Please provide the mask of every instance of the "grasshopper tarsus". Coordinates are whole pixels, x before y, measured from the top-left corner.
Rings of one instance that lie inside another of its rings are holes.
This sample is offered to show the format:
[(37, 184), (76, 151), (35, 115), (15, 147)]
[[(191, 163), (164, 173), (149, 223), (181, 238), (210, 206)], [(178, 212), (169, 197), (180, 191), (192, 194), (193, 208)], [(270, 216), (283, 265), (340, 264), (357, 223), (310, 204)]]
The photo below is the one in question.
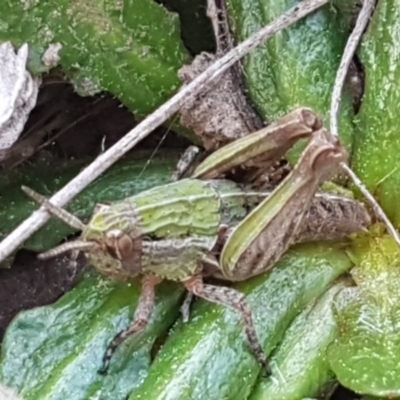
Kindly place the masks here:
[(103, 362), (103, 363), (102, 367), (97, 370), (97, 372), (99, 375), (103, 375), (103, 376), (107, 375), (109, 367), (109, 363)]
[(233, 288), (222, 286), (216, 286), (203, 283), (202, 275), (196, 275), (183, 282), (185, 286), (190, 292), (211, 302), (223, 305), (232, 308), (240, 313), (244, 325), (248, 343), (253, 353), (265, 371), (270, 371), (268, 362), (257, 335), (253, 320), (252, 311), (244, 295)]
[(269, 363), (267, 359), (266, 361), (262, 366), (262, 376), (263, 378), (267, 378), (271, 376), (272, 375), (272, 371)]

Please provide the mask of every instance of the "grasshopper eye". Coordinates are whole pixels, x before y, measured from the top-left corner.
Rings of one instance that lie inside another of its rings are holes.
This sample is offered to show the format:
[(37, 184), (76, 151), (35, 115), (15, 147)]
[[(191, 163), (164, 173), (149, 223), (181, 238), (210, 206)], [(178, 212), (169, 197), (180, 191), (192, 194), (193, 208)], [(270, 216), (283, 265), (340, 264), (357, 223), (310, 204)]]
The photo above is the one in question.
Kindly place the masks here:
[(134, 251), (134, 244), (132, 239), (127, 234), (120, 230), (111, 230), (106, 233), (105, 238), (105, 242), (107, 249), (111, 256), (122, 261), (127, 260), (132, 258)]

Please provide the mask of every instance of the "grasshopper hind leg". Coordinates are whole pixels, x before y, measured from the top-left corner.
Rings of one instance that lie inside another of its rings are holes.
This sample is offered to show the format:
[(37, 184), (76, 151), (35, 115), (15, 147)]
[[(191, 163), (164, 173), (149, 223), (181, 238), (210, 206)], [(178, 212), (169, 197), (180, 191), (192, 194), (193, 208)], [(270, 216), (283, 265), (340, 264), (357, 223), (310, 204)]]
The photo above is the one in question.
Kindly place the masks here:
[(155, 294), (155, 287), (161, 280), (160, 278), (149, 275), (145, 275), (142, 280), (142, 289), (138, 304), (135, 312), (134, 319), (130, 326), (116, 335), (111, 342), (104, 354), (102, 367), (98, 371), (98, 373), (104, 375), (107, 373), (111, 359), (117, 349), (124, 341), (130, 337), (135, 336), (142, 332), (147, 326), (152, 314), (154, 308)]
[(263, 368), (267, 376), (271, 375), (271, 370), (268, 361), (257, 336), (250, 307), (244, 295), (232, 288), (227, 287), (204, 284), (201, 276), (194, 276), (183, 283), (188, 290), (195, 295), (203, 298), (211, 302), (221, 304), (234, 309), (240, 313), (243, 321), (248, 342), (256, 358)]

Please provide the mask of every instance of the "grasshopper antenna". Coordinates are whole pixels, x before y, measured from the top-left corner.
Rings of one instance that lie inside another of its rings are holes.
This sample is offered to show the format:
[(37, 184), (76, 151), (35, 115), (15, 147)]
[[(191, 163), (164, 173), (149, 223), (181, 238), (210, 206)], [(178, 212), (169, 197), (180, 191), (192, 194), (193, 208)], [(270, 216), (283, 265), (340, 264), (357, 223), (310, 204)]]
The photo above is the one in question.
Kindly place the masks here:
[(168, 134), (170, 133), (172, 125), (176, 122), (178, 116), (174, 116), (168, 127), (155, 148), (152, 152), (149, 158), (146, 162), (139, 174), (136, 178), (136, 181), (140, 179), (143, 174), (154, 158), (160, 148), (162, 144), (165, 140)]
[(53, 204), (44, 196), (36, 192), (32, 189), (26, 186), (22, 186), (21, 189), (26, 194), (38, 203), (46, 208), (48, 212), (55, 216), (64, 222), (68, 225), (78, 230), (83, 231), (87, 226), (78, 218), (64, 209)]
[[(26, 194), (38, 203), (46, 208), (48, 212), (55, 216), (70, 226), (81, 231), (85, 229), (86, 225), (78, 218), (64, 209), (53, 204), (44, 196), (36, 192), (32, 189), (23, 185), (21, 188), (24, 192)], [(80, 251), (87, 250), (97, 245), (95, 243), (81, 240), (76, 240), (74, 241), (64, 243), (38, 255), (38, 258), (43, 260), (46, 259), (51, 258), (72, 250), (74, 251), (73, 260), (73, 265), (75, 266), (77, 257)]]
[(59, 255), (72, 250), (77, 251), (83, 251), (88, 250), (92, 248), (97, 245), (95, 243), (81, 240), (76, 240), (74, 241), (66, 242), (45, 252), (41, 253), (37, 256), (39, 259), (43, 260), (55, 257)]

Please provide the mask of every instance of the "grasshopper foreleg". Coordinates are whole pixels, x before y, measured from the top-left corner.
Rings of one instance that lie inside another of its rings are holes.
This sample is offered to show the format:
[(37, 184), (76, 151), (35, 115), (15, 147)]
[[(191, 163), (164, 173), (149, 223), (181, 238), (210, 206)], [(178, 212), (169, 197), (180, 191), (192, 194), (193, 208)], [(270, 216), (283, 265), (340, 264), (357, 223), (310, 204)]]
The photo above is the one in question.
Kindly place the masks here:
[(78, 259), (80, 252), (77, 250), (73, 250), (71, 254), (71, 257), (68, 266), (71, 272), (71, 280), (74, 281), (77, 276), (78, 272)]
[(103, 363), (98, 372), (101, 374), (106, 374), (112, 357), (118, 347), (128, 338), (142, 332), (146, 327), (151, 317), (154, 308), (155, 294), (155, 287), (162, 279), (151, 275), (145, 275), (142, 280), (142, 289), (137, 308), (136, 309), (133, 321), (130, 326), (116, 335), (109, 345), (103, 357)]
[(248, 342), (256, 358), (265, 370), (267, 376), (271, 374), (270, 367), (266, 356), (258, 339), (254, 324), (251, 310), (244, 295), (232, 288), (204, 284), (201, 276), (197, 275), (184, 282), (185, 287), (192, 293), (197, 296), (201, 297), (211, 302), (217, 303), (234, 309), (240, 313), (244, 324)]

